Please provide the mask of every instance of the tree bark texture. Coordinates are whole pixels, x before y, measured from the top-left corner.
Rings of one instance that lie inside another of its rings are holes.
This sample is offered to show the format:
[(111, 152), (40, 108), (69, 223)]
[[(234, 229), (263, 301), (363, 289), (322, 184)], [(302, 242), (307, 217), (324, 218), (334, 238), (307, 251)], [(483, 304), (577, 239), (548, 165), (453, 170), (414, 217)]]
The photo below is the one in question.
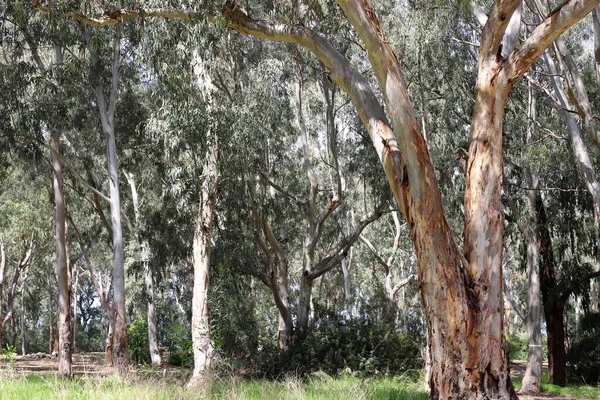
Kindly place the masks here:
[(212, 246), (211, 233), (213, 223), (219, 176), (217, 155), (218, 156), (217, 136), (208, 134), (210, 145), (206, 155), (200, 191), (200, 199), (196, 226), (193, 241), (194, 283), (192, 305), (192, 334), (194, 358), (194, 369), (191, 384), (200, 384), (208, 378), (207, 374), (212, 370), (214, 346), (210, 334), (209, 315), (207, 299), (210, 273), (210, 255)]

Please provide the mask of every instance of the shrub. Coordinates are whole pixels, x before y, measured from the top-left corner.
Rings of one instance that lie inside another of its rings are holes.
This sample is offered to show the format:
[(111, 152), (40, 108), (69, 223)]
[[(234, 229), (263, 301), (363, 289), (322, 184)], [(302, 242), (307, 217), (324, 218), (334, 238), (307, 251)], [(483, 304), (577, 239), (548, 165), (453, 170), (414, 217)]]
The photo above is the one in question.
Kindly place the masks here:
[(169, 344), (169, 354), (167, 360), (168, 363), (172, 365), (184, 367), (184, 366), (189, 367), (193, 366), (193, 349), (192, 340), (186, 322), (179, 318), (170, 324), (167, 329), (167, 337)]
[(148, 328), (146, 319), (143, 315), (138, 315), (128, 328), (128, 338), (130, 355), (132, 360), (138, 364), (149, 363), (151, 358), (150, 357), (148, 335)]
[(570, 370), (571, 380), (578, 381), (587, 384), (596, 384), (600, 382), (600, 313), (593, 313), (584, 316), (581, 320), (570, 350), (568, 356), (568, 360), (573, 369)]
[(333, 375), (337, 375), (348, 370), (359, 373), (370, 374), (384, 373), (389, 374), (396, 374), (409, 370), (423, 368), (423, 361), (421, 355), (422, 343), (411, 336), (398, 334), (392, 324), (381, 322), (377, 323), (367, 319), (360, 318), (346, 320), (340, 317), (331, 317), (326, 320), (320, 320), (316, 322), (303, 338), (299, 338), (291, 353), (290, 367), (295, 371), (308, 373), (320, 370)]
[(527, 335), (511, 334), (506, 335), (506, 339), (508, 352), (508, 359), (512, 361), (513, 360), (527, 360), (528, 354), (528, 339)]

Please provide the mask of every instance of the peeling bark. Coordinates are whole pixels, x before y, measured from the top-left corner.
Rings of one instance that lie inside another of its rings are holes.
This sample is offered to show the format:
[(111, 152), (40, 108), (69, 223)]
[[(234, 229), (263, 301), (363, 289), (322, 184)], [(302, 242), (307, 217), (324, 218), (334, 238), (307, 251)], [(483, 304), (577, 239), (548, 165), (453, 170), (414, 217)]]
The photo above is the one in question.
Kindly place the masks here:
[(200, 198), (196, 226), (193, 241), (194, 283), (192, 305), (192, 335), (194, 358), (194, 369), (189, 385), (203, 385), (210, 380), (209, 374), (214, 366), (214, 346), (210, 335), (209, 313), (207, 300), (210, 272), (210, 258), (212, 246), (212, 230), (219, 178), (218, 163), (218, 146), (216, 134), (208, 132), (209, 147), (207, 151), (203, 168), (201, 185), (199, 194)]

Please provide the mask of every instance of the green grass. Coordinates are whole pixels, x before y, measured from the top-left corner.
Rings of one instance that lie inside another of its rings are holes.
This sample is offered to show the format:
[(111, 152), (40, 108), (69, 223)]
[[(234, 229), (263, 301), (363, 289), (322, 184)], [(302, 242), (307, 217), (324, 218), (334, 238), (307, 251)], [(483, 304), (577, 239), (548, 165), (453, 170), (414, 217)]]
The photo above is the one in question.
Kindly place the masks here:
[(298, 400), (344, 399), (351, 400), (370, 399), (393, 400), (397, 399), (416, 400), (427, 400), (422, 377), (403, 376), (399, 377), (382, 377), (362, 379), (349, 375), (333, 378), (323, 373), (314, 375), (305, 381), (294, 376), (275, 381), (253, 381), (219, 378), (214, 381), (209, 395), (198, 389), (186, 388), (180, 384), (166, 383), (157, 380), (139, 379), (127, 383), (116, 376), (106, 377), (78, 377), (69, 382), (62, 380), (56, 375), (32, 375), (25, 378), (0, 378), (0, 400), (40, 400), (65, 399), (69, 400), (92, 399), (104, 400), (121, 399), (178, 399), (182, 400), (193, 399), (220, 399), (249, 400), (253, 399)]
[[(572, 384), (565, 387), (549, 384), (547, 382), (547, 373), (545, 370), (542, 374), (542, 380), (541, 391), (544, 393), (548, 393), (559, 396), (575, 399), (596, 400), (600, 400), (600, 386)], [(521, 388), (521, 382), (514, 382), (514, 385), (517, 390)]]
[[(295, 377), (288, 377), (273, 381), (261, 380), (244, 380), (236, 378), (218, 378), (214, 380), (209, 393), (195, 388), (188, 388), (179, 383), (158, 378), (150, 374), (126, 382), (116, 376), (103, 377), (87, 376), (76, 377), (73, 381), (64, 381), (55, 374), (6, 377), (0, 378), (0, 400), (48, 400), (59, 399), (73, 400), (94, 399), (103, 400), (124, 399), (157, 400), (190, 400), (194, 399), (237, 400), (332, 400), (336, 399), (355, 400), (423, 400), (427, 399), (422, 375), (412, 374), (395, 377), (375, 377), (364, 379), (347, 374), (335, 378), (323, 373), (317, 373), (306, 379)], [(600, 400), (600, 386), (571, 385), (566, 387), (547, 384), (547, 375), (544, 371), (542, 379), (542, 391), (563, 397), (575, 399)], [(520, 389), (520, 382), (515, 382), (515, 388)]]

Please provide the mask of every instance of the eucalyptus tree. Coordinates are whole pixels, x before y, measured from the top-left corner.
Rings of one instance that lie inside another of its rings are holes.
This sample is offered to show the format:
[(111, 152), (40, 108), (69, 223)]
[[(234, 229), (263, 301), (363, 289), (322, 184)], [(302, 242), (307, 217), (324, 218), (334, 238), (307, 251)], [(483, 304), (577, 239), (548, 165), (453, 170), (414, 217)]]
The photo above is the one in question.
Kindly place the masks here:
[[(511, 17), (521, 2), (516, 0), (493, 3), (480, 37), (475, 105), (471, 121), (469, 149), (466, 172), (464, 254), (460, 249), (446, 221), (439, 186), (430, 156), (405, 85), (402, 68), (382, 30), (375, 10), (368, 1), (340, 0), (338, 4), (362, 41), (387, 108), (388, 119), (371, 85), (345, 57), (340, 54), (318, 30), (296, 25), (253, 19), (244, 9), (228, 3), (221, 9), (226, 26), (247, 35), (299, 44), (314, 53), (328, 70), (330, 78), (346, 92), (356, 108), (370, 136), (398, 205), (409, 225), (418, 260), (419, 276), (428, 324), (429, 346), (432, 358), (432, 367), (429, 381), (433, 398), (474, 397), (516, 397), (508, 375), (506, 355), (504, 351), (502, 297), (502, 260), (504, 225), (501, 199), (503, 162), (502, 131), (505, 104), (514, 85), (554, 40), (598, 5), (596, 0), (567, 1), (545, 19), (517, 49), (502, 42)], [(99, 20), (103, 23), (117, 23), (124, 18), (137, 18), (139, 10), (125, 10), (117, 13), (110, 13)], [(145, 10), (143, 15), (188, 18), (193, 14)], [(80, 17), (82, 21), (95, 21), (89, 17)], [(441, 308), (441, 299), (446, 300)]]

